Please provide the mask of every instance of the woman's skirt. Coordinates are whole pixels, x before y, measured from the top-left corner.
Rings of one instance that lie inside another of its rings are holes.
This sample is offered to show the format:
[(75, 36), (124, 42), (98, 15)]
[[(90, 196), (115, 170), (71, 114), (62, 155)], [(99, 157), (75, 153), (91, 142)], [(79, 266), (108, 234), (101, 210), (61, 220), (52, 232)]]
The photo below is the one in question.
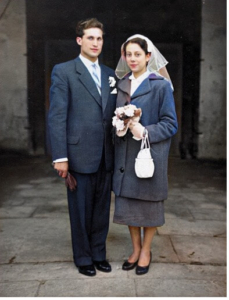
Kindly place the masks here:
[(142, 227), (157, 227), (161, 226), (165, 223), (164, 216), (164, 201), (148, 201), (129, 198), (120, 197), (116, 196), (115, 199), (115, 209), (113, 221), (115, 223), (131, 226)]

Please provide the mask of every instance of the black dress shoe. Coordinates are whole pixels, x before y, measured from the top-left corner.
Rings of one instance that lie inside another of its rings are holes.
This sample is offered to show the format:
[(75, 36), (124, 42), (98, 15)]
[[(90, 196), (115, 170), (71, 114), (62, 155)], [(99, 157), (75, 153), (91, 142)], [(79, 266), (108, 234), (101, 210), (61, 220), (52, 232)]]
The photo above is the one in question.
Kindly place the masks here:
[(78, 266), (79, 273), (80, 273), (87, 276), (94, 276), (96, 275), (96, 271), (94, 267), (94, 265), (88, 265), (84, 266)]
[(137, 265), (138, 261), (137, 261), (133, 263), (128, 262), (128, 260), (127, 260), (123, 263), (122, 268), (123, 270), (128, 271), (134, 269)]
[(136, 274), (138, 275), (142, 275), (147, 273), (148, 272), (152, 257), (152, 253), (150, 251), (150, 260), (148, 266), (140, 267), (142, 266), (137, 265), (136, 270)]
[(95, 266), (99, 271), (106, 272), (111, 272), (112, 268), (111, 270), (111, 265), (105, 260), (101, 261), (93, 261), (93, 262)]

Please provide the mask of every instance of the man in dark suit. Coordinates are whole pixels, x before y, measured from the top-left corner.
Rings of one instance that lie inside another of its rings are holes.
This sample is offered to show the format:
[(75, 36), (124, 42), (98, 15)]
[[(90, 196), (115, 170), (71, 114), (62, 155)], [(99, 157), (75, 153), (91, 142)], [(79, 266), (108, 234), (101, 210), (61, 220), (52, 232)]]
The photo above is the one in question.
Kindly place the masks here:
[(99, 271), (110, 272), (112, 268), (106, 259), (106, 239), (108, 231), (111, 190), (111, 174), (113, 167), (113, 149), (111, 132), (112, 128), (112, 117), (114, 112), (117, 93), (115, 75), (113, 70), (103, 65), (98, 63), (98, 57), (102, 50), (103, 42), (103, 24), (94, 18), (78, 23), (76, 32), (77, 34), (76, 41), (81, 48), (79, 57), (73, 60), (56, 65), (52, 72), (52, 82), (50, 90), (50, 107), (48, 121), (54, 167), (61, 177), (65, 178), (69, 171), (77, 181), (77, 186), (74, 191), (68, 190), (68, 201), (71, 229), (74, 263), (82, 274), (92, 276), (96, 274), (95, 266)]

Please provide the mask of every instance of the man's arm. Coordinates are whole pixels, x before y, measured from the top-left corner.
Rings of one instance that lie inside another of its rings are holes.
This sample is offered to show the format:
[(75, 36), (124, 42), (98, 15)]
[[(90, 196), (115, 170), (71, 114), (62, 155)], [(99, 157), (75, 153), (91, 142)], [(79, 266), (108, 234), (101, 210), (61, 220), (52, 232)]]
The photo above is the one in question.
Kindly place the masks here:
[(68, 169), (67, 147), (66, 134), (66, 128), (68, 105), (68, 85), (66, 76), (59, 67), (54, 67), (52, 74), (52, 84), (50, 90), (50, 101), (49, 118), (48, 118), (51, 146), (52, 150), (53, 162), (55, 164), (54, 168), (58, 170), (59, 175), (66, 178)]

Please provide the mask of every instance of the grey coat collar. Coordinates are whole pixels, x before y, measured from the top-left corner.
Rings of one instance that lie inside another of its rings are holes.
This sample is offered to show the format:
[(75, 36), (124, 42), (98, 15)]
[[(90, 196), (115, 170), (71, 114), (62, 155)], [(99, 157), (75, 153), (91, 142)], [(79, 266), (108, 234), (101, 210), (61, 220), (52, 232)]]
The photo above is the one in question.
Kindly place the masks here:
[[(149, 93), (151, 90), (150, 80), (162, 80), (165, 78), (156, 75), (153, 73), (151, 73), (148, 78), (145, 79), (140, 85), (131, 97), (131, 99), (133, 99), (139, 96)], [(131, 83), (129, 78), (130, 74), (128, 74), (121, 80), (120, 81), (118, 87), (120, 90), (130, 95), (130, 85)]]

